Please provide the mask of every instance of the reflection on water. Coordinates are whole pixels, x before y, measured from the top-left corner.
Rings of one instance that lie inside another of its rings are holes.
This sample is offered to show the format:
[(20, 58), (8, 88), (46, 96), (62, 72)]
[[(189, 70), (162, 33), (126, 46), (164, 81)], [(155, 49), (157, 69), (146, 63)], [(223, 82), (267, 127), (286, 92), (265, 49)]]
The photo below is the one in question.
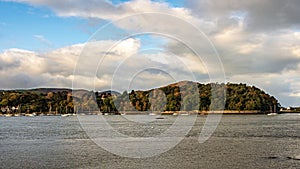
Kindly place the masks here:
[[(217, 129), (213, 135), (209, 140), (202, 144), (198, 142), (199, 133), (205, 121), (205, 116), (198, 116), (195, 125), (182, 142), (169, 151), (154, 157), (143, 159), (124, 158), (110, 153), (104, 150), (91, 141), (81, 127), (76, 116), (64, 117), (52, 116), (48, 117), (0, 117), (0, 168), (174, 168), (266, 168), (300, 168), (300, 163), (299, 159), (300, 151), (300, 115), (284, 114), (275, 116), (257, 115), (224, 115)], [(109, 116), (105, 118), (115, 129), (124, 134), (134, 136), (150, 136), (159, 134), (164, 131), (174, 122), (176, 116), (163, 116), (164, 118), (152, 120), (148, 123), (135, 124), (134, 122), (127, 123), (116, 116)]]

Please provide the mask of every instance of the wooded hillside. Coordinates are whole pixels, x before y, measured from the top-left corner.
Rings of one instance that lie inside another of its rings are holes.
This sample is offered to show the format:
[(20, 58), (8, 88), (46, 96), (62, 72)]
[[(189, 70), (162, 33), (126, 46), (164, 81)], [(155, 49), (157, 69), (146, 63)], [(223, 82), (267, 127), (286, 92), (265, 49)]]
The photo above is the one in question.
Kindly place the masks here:
[[(187, 81), (183, 81), (162, 87), (145, 91), (135, 91), (133, 90), (129, 92), (125, 91), (121, 94), (109, 91), (101, 92), (97, 92), (82, 90), (73, 91), (69, 89), (43, 89), (21, 90), (5, 90), (0, 91), (0, 103), (1, 113), (52, 113), (60, 114), (101, 110), (102, 113), (108, 113), (124, 111), (174, 111), (185, 110), (183, 111), (200, 110), (202, 111), (223, 109), (228, 110), (245, 110), (272, 111), (277, 110), (280, 106), (277, 99), (256, 87), (243, 84), (218, 84), (214, 83), (210, 84), (204, 84)], [(226, 97), (226, 103), (224, 101)]]

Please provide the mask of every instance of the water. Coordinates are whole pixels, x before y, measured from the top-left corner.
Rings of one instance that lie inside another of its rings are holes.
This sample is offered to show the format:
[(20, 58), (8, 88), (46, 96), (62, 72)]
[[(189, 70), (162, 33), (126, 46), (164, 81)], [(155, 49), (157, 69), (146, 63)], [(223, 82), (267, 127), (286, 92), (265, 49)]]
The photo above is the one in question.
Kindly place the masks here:
[[(0, 117), (0, 168), (173, 168), (253, 168), (300, 168), (300, 161), (292, 158), (300, 155), (300, 115), (284, 114), (275, 116), (257, 115), (224, 115), (218, 127), (211, 138), (203, 144), (198, 143), (198, 137), (205, 120), (205, 116), (198, 116), (195, 125), (182, 142), (170, 150), (160, 155), (143, 159), (138, 159), (121, 157), (110, 153), (104, 150), (92, 141), (88, 137), (81, 127), (76, 116), (66, 117), (53, 116), (35, 117)], [(106, 116), (108, 122), (115, 128), (124, 134), (134, 136), (150, 136), (158, 134), (153, 128), (157, 128), (162, 131), (169, 127), (174, 121), (176, 117), (172, 116), (164, 116), (164, 119), (160, 119), (155, 122), (137, 125), (133, 123), (125, 123), (116, 116)]]

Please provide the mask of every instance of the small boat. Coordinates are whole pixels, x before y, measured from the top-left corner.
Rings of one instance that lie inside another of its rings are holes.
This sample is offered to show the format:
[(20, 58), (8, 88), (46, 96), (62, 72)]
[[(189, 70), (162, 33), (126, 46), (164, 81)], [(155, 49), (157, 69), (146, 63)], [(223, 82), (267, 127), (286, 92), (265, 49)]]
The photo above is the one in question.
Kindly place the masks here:
[(33, 117), (37, 115), (34, 113), (30, 114), (25, 114), (25, 116), (29, 117)]
[(25, 114), (25, 116), (30, 117), (34, 117), (34, 115), (32, 114)]
[(270, 116), (279, 115), (276, 113), (269, 113), (266, 115)]
[(70, 115), (68, 114), (61, 114), (61, 117), (68, 117)]

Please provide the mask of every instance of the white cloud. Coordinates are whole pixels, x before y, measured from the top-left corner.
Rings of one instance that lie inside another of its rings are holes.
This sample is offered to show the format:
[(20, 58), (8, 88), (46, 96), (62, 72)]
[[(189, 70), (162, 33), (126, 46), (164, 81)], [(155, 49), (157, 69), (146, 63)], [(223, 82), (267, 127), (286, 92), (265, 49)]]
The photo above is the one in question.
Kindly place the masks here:
[[(169, 75), (165, 74), (171, 72), (172, 76), (177, 78), (177, 80), (183, 80), (187, 78), (185, 74), (189, 72), (188, 67), (184, 65), (180, 58), (171, 57), (163, 53), (152, 54), (147, 56), (143, 55), (139, 55), (140, 41), (136, 39), (129, 38), (120, 42), (108, 40), (109, 41), (94, 41), (89, 43), (73, 45), (47, 52), (42, 53), (29, 51), (18, 49), (9, 49), (0, 54), (1, 67), (0, 74), (2, 79), (5, 79), (1, 83), (1, 88), (23, 88), (46, 87), (72, 87), (72, 80), (75, 80), (75, 88), (97, 89), (110, 89), (113, 82), (114, 88), (120, 91), (127, 90), (126, 86), (132, 85), (138, 87), (138, 84), (144, 84), (143, 89), (151, 88), (166, 84), (166, 82), (172, 82)], [(149, 59), (149, 58), (166, 57), (170, 64), (165, 64), (158, 61)], [(144, 68), (156, 68), (163, 72), (149, 71)], [(140, 71), (142, 74), (135, 74)], [(152, 75), (147, 77), (144, 75)], [(75, 72), (72, 71), (76, 68)]]
[[(17, 49), (9, 49), (0, 54), (0, 61), (2, 69), (0, 70), (1, 78), (6, 80), (3, 80), (0, 87), (9, 89), (12, 88), (29, 88), (43, 86), (58, 86), (60, 85), (64, 87), (70, 85), (65, 83), (68, 76), (64, 76), (63, 71), (68, 66), (68, 62), (63, 63), (63, 64), (58, 61), (60, 60), (53, 60), (51, 57), (52, 53), (40, 53), (23, 50)], [(57, 74), (52, 72), (53, 66), (56, 66), (57, 70)]]
[(45, 6), (50, 8), (54, 11), (60, 16), (66, 16), (64, 17), (73, 16), (89, 18), (98, 18), (112, 20), (117, 19), (134, 14), (148, 12), (164, 12), (168, 13), (172, 15), (181, 15), (190, 18), (192, 17), (188, 15), (187, 9), (183, 8), (172, 8), (166, 3), (159, 2), (155, 2), (148, 0), (136, 0), (125, 2), (115, 5), (111, 1), (94, 0), (90, 0), (88, 3), (84, 0), (69, 1), (51, 0), (7, 0), (10, 1), (28, 3), (32, 5), (41, 6)]
[[(33, 75), (40, 74), (42, 70), (41, 69), (42, 66), (44, 62), (43, 58), (39, 57), (36, 53), (29, 51), (17, 49), (11, 49), (6, 51), (0, 55), (1, 65), (1, 71), (5, 71), (8, 69), (9, 69), (14, 72), (28, 72), (28, 73)], [(5, 72), (9, 74), (11, 73), (7, 72)]]

